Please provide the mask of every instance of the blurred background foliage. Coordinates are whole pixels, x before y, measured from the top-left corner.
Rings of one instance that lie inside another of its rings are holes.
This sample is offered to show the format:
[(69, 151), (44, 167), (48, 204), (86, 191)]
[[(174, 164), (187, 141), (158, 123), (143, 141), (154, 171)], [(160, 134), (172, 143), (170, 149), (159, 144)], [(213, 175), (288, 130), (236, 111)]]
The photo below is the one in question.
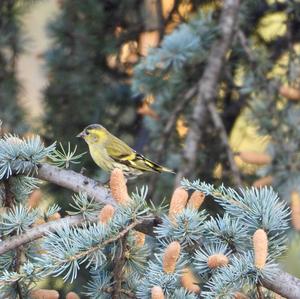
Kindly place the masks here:
[[(146, 156), (177, 171), (184, 168), (183, 150), (186, 136), (192, 123), (198, 121), (201, 133), (197, 158), (194, 162), (192, 171), (187, 174), (189, 179), (199, 178), (212, 183), (231, 185), (233, 181), (227, 154), (211, 116), (207, 111), (203, 120), (195, 120), (192, 116), (196, 94), (185, 99), (184, 94), (196, 85), (204, 70), (211, 47), (220, 32), (217, 23), (222, 1), (196, 0), (85, 0), (30, 1), (0, 0), (0, 117), (3, 121), (7, 132), (29, 134), (33, 132), (41, 134), (48, 144), (56, 140), (65, 145), (70, 141), (73, 146), (78, 145), (80, 153), (87, 150), (86, 144), (74, 138), (87, 124), (100, 123)], [(300, 48), (299, 44), (300, 6), (299, 1), (249, 0), (241, 4), (239, 21), (231, 48), (226, 57), (215, 103), (228, 137), (243, 184), (250, 185), (272, 184), (284, 200), (290, 202), (292, 192), (299, 192), (300, 180), (299, 130), (300, 112)], [(152, 176), (139, 179), (139, 184), (148, 183), (154, 203), (160, 202), (164, 197), (168, 198), (174, 187), (174, 177), (169, 175)], [(78, 171), (85, 166), (87, 174), (105, 181), (105, 175), (94, 165), (89, 155), (85, 155), (82, 164), (75, 167)], [(300, 277), (299, 268), (290, 265), (299, 259), (299, 237), (293, 243), (290, 250), (291, 259), (285, 258), (286, 268)], [(61, 205), (65, 200), (65, 194), (57, 193)], [(56, 288), (66, 288), (56, 280)]]

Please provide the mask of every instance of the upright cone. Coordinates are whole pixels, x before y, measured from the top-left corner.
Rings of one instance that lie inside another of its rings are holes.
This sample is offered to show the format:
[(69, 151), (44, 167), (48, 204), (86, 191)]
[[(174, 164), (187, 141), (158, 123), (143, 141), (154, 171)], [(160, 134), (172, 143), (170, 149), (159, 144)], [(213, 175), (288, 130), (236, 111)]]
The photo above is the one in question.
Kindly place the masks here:
[(165, 273), (174, 273), (177, 261), (179, 257), (181, 248), (179, 242), (175, 241), (171, 243), (170, 243), (166, 249), (165, 248), (165, 252), (163, 256), (163, 269)]
[(111, 205), (110, 204), (106, 204), (102, 209), (99, 214), (98, 217), (99, 223), (106, 224), (111, 219), (115, 212), (115, 208)]
[(300, 196), (298, 192), (294, 191), (291, 194), (291, 216), (292, 224), (295, 230), (300, 231)]
[(209, 268), (214, 269), (220, 267), (222, 267), (228, 264), (229, 262), (229, 261), (228, 257), (223, 254), (215, 254), (208, 257), (208, 259), (207, 264)]
[(172, 196), (170, 204), (169, 213), (169, 217), (171, 220), (175, 220), (176, 215), (182, 211), (185, 207), (187, 203), (188, 197), (188, 193), (185, 189), (178, 187), (180, 188), (176, 188)]
[(126, 180), (123, 173), (121, 169), (116, 168), (112, 171), (110, 179), (110, 187), (113, 198), (120, 204), (123, 205), (127, 204), (130, 200), (128, 193), (126, 182)]
[(267, 258), (268, 252), (268, 240), (266, 232), (262, 229), (257, 229), (253, 236), (253, 245), (254, 251), (255, 265), (258, 269), (262, 269), (265, 266)]
[(163, 299), (165, 298), (164, 295), (162, 288), (159, 286), (154, 286), (153, 288), (152, 286), (151, 293), (151, 299)]
[(70, 292), (66, 295), (66, 299), (80, 299), (80, 297), (74, 292)]
[(183, 273), (181, 277), (181, 283), (183, 287), (191, 292), (198, 293), (200, 293), (199, 281), (196, 278), (190, 268), (184, 268), (183, 271)]
[(31, 299), (57, 299), (59, 298), (59, 294), (58, 292), (54, 290), (44, 289), (37, 289), (30, 292)]
[(205, 199), (205, 194), (203, 192), (199, 191), (194, 191), (191, 196), (188, 202), (187, 207), (192, 208), (198, 210), (204, 201)]

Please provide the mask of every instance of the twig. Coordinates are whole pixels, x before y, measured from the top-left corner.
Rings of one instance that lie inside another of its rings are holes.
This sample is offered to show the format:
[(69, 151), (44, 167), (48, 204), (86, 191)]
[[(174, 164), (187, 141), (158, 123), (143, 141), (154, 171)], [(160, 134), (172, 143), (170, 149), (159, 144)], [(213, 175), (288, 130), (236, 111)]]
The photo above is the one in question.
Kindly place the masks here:
[(121, 289), (120, 292), (126, 295), (127, 297), (132, 298), (137, 298), (134, 293), (133, 293), (130, 291), (125, 289)]
[(254, 64), (256, 63), (256, 60), (252, 52), (252, 51), (249, 46), (248, 43), (247, 39), (244, 33), (240, 30), (238, 30), (237, 35), (242, 47), (247, 55), (251, 63)]
[(19, 298), (19, 299), (23, 299), (24, 297), (22, 293), (22, 290), (19, 282), (17, 280), (16, 284), (16, 288)]
[[(14, 261), (14, 271), (18, 273), (19, 273), (20, 269), (20, 265), (22, 252), (22, 247), (18, 247), (16, 250), (16, 257)], [(16, 288), (19, 298), (19, 299), (23, 299), (24, 297), (23, 295), (21, 286), (19, 281), (16, 281)]]
[(128, 233), (127, 233), (121, 238), (120, 242), (119, 253), (119, 257), (117, 252), (116, 257), (114, 260), (114, 267), (113, 271), (114, 285), (112, 295), (112, 299), (118, 299), (121, 292), (124, 269), (126, 255), (127, 245), (127, 237)]
[(165, 29), (164, 22), (163, 14), (162, 1), (160, 0), (156, 0), (156, 11), (158, 19), (158, 28), (160, 40), (163, 38), (164, 32), (164, 27)]
[(14, 198), (14, 196), (10, 188), (10, 186), (9, 179), (5, 180), (4, 181), (4, 190), (5, 194), (4, 205), (5, 207), (10, 208), (13, 206)]
[(158, 161), (158, 160), (163, 158), (161, 158), (163, 151), (164, 151), (171, 134), (175, 127), (176, 123), (176, 121), (179, 115), (186, 107), (186, 106), (197, 92), (197, 89), (195, 85), (194, 87), (190, 88), (184, 95), (182, 101), (179, 101), (172, 112), (166, 124), (165, 124), (163, 132), (162, 131), (161, 141), (157, 149), (156, 154), (157, 158), (156, 159), (160, 164), (162, 160)]
[[(179, 115), (186, 107), (186, 106), (191, 100), (196, 93), (197, 91), (197, 87), (195, 86), (191, 88), (183, 95), (183, 96), (181, 101), (178, 102), (174, 109), (171, 113), (164, 127), (164, 129), (161, 136), (161, 141), (156, 150), (154, 160), (158, 163), (162, 163), (163, 159), (163, 154), (166, 150), (167, 144), (170, 137), (176, 126), (176, 121)], [(149, 186), (149, 193), (152, 194), (154, 186), (155, 186), (159, 178), (159, 176), (152, 176), (150, 180)]]
[[(126, 295), (127, 297), (136, 299), (137, 298), (134, 293), (129, 290), (125, 289), (120, 289), (120, 293), (122, 293)], [(113, 291), (113, 287), (109, 287), (107, 288), (103, 288), (103, 291), (107, 293), (112, 293)]]
[(165, 29), (168, 24), (172, 19), (174, 13), (178, 11), (179, 6), (181, 2), (179, 0), (175, 0), (175, 2), (174, 2), (172, 10), (170, 11), (164, 22), (164, 26), (165, 25), (164, 27)]
[(257, 287), (258, 299), (264, 299), (264, 295), (262, 291), (262, 286), (259, 284), (257, 284)]
[[(131, 230), (135, 228), (138, 224), (142, 223), (142, 220), (136, 220), (133, 222), (115, 236), (110, 238), (105, 241), (104, 242), (92, 247), (85, 251), (81, 251), (81, 252), (73, 256), (72, 257), (73, 260), (75, 260), (90, 254), (100, 249), (113, 242), (117, 241), (122, 238)], [(63, 259), (62, 263), (66, 262)]]
[(4, 136), (4, 132), (3, 123), (1, 119), (0, 120), (0, 138), (3, 138)]
[(190, 124), (189, 130), (186, 139), (183, 154), (183, 161), (181, 167), (176, 176), (176, 183), (179, 184), (180, 180), (194, 171), (196, 162), (198, 145), (202, 137), (201, 132), (201, 127), (205, 124), (206, 118), (206, 110), (205, 103), (213, 101), (216, 95), (217, 85), (223, 65), (224, 59), (231, 42), (239, 10), (239, 0), (225, 0), (220, 20), (219, 28), (221, 28), (220, 39), (213, 44), (205, 69), (201, 78), (198, 83), (198, 93), (196, 99), (194, 110)]
[(211, 115), (214, 125), (218, 132), (219, 132), (220, 138), (226, 151), (230, 169), (232, 174), (234, 183), (236, 187), (240, 187), (242, 186), (242, 182), (239, 171), (234, 159), (234, 156), (229, 143), (227, 133), (221, 118), (215, 106), (214, 102), (211, 101), (207, 103), (208, 109)]

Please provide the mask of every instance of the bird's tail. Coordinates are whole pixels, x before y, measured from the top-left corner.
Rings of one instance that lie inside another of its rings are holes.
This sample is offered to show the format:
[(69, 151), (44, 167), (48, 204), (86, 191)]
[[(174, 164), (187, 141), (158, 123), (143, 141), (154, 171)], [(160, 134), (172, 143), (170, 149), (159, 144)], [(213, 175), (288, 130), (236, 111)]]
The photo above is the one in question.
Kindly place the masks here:
[(161, 172), (165, 172), (169, 173), (176, 174), (173, 170), (170, 169), (165, 167), (161, 167)]
[(145, 158), (144, 156), (140, 155), (139, 154), (139, 158), (142, 159), (144, 166), (145, 164), (147, 168), (146, 169), (144, 168), (147, 172), (148, 170), (161, 173), (162, 172), (172, 173), (174, 174), (176, 173), (172, 170), (168, 168), (162, 166), (150, 160)]

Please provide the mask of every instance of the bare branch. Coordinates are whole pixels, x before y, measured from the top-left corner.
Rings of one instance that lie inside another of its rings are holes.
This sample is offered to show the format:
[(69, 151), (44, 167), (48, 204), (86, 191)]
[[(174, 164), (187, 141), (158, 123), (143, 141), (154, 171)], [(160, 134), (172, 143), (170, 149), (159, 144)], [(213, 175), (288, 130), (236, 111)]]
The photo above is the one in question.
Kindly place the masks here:
[(256, 59), (253, 54), (251, 49), (250, 48), (248, 44), (248, 41), (244, 33), (240, 30), (238, 30), (237, 35), (242, 47), (243, 47), (244, 50), (248, 57), (250, 62), (254, 64), (255, 64), (256, 60)]
[(262, 290), (262, 286), (259, 284), (258, 283), (256, 287), (257, 289), (258, 299), (264, 299), (263, 291)]
[(238, 187), (242, 186), (242, 182), (239, 171), (234, 159), (234, 156), (229, 143), (228, 138), (225, 127), (213, 101), (208, 102), (208, 109), (211, 115), (214, 124), (216, 129), (218, 130), (220, 137), (227, 154), (227, 157), (235, 186)]
[(300, 297), (300, 280), (297, 278), (277, 268), (272, 271), (272, 273), (273, 279), (264, 278), (262, 281), (262, 285), (272, 291), (288, 299), (299, 299)]
[(198, 92), (188, 134), (186, 138), (183, 154), (183, 162), (181, 168), (178, 172), (176, 178), (176, 184), (179, 184), (181, 178), (188, 175), (194, 171), (198, 145), (202, 137), (201, 134), (201, 128), (205, 124), (206, 118), (206, 104), (215, 99), (217, 86), (226, 53), (229, 48), (232, 38), (239, 9), (239, 0), (226, 0), (222, 11), (219, 25), (220, 31), (220, 39), (213, 44), (210, 55), (208, 58), (206, 67), (201, 78), (198, 83)]
[(85, 219), (81, 216), (69, 216), (64, 218), (39, 225), (30, 229), (23, 234), (10, 237), (1, 242), (0, 243), (0, 255), (8, 251), (19, 247), (20, 246), (35, 240), (43, 236), (48, 232), (54, 232), (65, 225), (69, 225), (69, 226), (81, 224)]
[(109, 189), (104, 187), (101, 183), (87, 177), (74, 171), (62, 169), (48, 164), (40, 164), (37, 175), (39, 179), (47, 181), (75, 192), (85, 192), (89, 197), (93, 198), (97, 201), (115, 206), (116, 202), (112, 198), (110, 194)]
[(112, 299), (118, 299), (121, 292), (122, 286), (122, 282), (124, 278), (123, 276), (124, 274), (124, 267), (126, 260), (127, 242), (127, 238), (128, 234), (127, 233), (124, 237), (119, 240), (118, 252), (115, 257), (114, 260), (114, 264), (115, 266), (113, 270), (114, 284), (112, 296)]
[[(180, 114), (186, 107), (196, 94), (197, 90), (196, 86), (195, 86), (191, 88), (183, 95), (177, 97), (180, 99), (171, 113), (165, 125), (164, 124), (164, 129), (161, 136), (161, 140), (156, 150), (154, 160), (158, 163), (163, 163), (164, 153), (168, 144), (168, 140), (169, 140), (173, 131), (175, 130), (176, 126), (176, 122)], [(150, 178), (149, 187), (149, 191), (151, 195), (159, 178), (159, 176), (153, 176)]]
[(171, 113), (169, 118), (164, 127), (161, 138), (161, 142), (158, 147), (156, 153), (156, 159), (159, 163), (163, 162), (158, 160), (162, 158), (161, 157), (164, 150), (165, 152), (165, 148), (170, 137), (172, 132), (175, 128), (176, 121), (181, 112), (185, 109), (186, 106), (191, 100), (195, 95), (197, 91), (197, 89), (195, 86), (191, 88), (183, 95), (181, 102), (180, 100)]

